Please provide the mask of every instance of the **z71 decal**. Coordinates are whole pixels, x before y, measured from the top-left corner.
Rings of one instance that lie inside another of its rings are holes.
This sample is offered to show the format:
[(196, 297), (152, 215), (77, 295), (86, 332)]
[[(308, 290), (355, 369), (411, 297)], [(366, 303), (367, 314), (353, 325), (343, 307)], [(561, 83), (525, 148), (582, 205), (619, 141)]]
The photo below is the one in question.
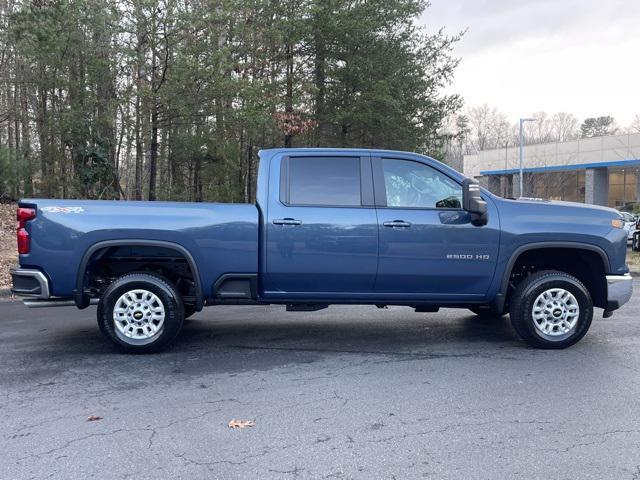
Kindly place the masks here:
[(85, 211), (83, 207), (65, 207), (51, 206), (41, 207), (42, 211), (50, 213), (65, 213), (63, 214), (72, 213), (82, 213)]

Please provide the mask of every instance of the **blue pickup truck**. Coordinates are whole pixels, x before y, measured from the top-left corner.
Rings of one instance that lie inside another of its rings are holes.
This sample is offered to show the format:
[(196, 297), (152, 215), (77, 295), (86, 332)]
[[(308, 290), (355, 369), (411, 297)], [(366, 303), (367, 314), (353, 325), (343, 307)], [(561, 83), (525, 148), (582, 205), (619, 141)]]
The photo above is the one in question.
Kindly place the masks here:
[(249, 304), (283, 304), (288, 311), (315, 311), (333, 304), (401, 305), (414, 308), (416, 312), (435, 312), (441, 307), (469, 309), (478, 316), (509, 314), (516, 333), (530, 345), (541, 348), (566, 348), (583, 338), (591, 324), (594, 306), (603, 309), (605, 318), (631, 298), (632, 281), (625, 263), (627, 238), (619, 213), (609, 208), (527, 199), (516, 200), (497, 197), (449, 167), (430, 158), (407, 152), (354, 149), (274, 149), (261, 151), (257, 187), (257, 204), (231, 204), (25, 199), (19, 202), (17, 231), (20, 265), (12, 270), (14, 294), (25, 296), (28, 307), (74, 305), (81, 309), (96, 303), (99, 329), (117, 346), (129, 352), (154, 352), (168, 345), (180, 331), (185, 319), (205, 306)]

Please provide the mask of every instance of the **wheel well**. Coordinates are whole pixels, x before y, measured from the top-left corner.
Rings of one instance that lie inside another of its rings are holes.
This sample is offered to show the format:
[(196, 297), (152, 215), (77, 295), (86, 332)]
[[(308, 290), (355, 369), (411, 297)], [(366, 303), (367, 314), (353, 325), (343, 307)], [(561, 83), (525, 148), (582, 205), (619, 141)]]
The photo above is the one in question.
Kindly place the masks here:
[(507, 293), (507, 302), (518, 284), (530, 274), (544, 270), (558, 270), (573, 275), (582, 282), (590, 293), (595, 306), (605, 308), (607, 303), (606, 268), (601, 255), (594, 251), (576, 248), (541, 248), (526, 251), (519, 255), (512, 267), (509, 278)]
[(182, 296), (183, 301), (187, 304), (197, 304), (197, 278), (189, 260), (181, 251), (170, 247), (151, 245), (116, 245), (102, 247), (92, 253), (86, 264), (86, 268), (84, 272), (84, 292), (91, 297), (100, 297), (109, 285), (116, 279), (128, 273), (137, 272), (147, 272), (161, 275), (174, 284)]

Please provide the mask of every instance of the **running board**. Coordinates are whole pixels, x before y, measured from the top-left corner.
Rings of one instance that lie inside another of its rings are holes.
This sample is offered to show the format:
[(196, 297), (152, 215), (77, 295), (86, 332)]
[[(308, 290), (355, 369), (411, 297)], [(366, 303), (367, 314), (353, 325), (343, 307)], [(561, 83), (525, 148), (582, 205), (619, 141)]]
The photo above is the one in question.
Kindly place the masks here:
[[(75, 301), (70, 299), (26, 299), (22, 301), (24, 305), (30, 308), (40, 308), (57, 307), (76, 306)], [(90, 300), (90, 305), (96, 305), (100, 300), (95, 298)]]
[(294, 304), (286, 304), (286, 311), (291, 312), (291, 311), (312, 312), (321, 310), (327, 308), (329, 304), (311, 303), (298, 303)]

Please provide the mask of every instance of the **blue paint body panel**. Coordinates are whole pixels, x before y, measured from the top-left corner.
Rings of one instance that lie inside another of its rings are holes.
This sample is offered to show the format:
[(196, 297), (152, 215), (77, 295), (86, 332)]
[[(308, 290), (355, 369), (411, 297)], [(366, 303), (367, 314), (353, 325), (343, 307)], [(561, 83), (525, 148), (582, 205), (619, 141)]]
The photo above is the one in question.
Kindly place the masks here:
[[(425, 299), (438, 299), (445, 295), (450, 299), (461, 300), (468, 297), (485, 298), (495, 273), (500, 241), (500, 220), (493, 202), (489, 201), (489, 224), (482, 227), (472, 226), (469, 213), (462, 211), (448, 211), (388, 208), (378, 209), (379, 222), (380, 250), (376, 291), (383, 292), (422, 294)], [(383, 221), (394, 221), (397, 217), (409, 222), (413, 225), (407, 230), (383, 227)], [(450, 259), (447, 255), (470, 256), (468, 260)]]
[[(357, 207), (335, 207), (287, 206), (280, 201), (279, 191), (282, 154), (271, 158), (266, 219), (264, 226), (266, 244), (264, 276), (262, 284), (265, 298), (272, 300), (286, 300), (289, 294), (308, 295), (318, 298), (329, 298), (334, 293), (372, 293), (377, 270), (378, 244), (377, 219), (375, 208)], [(298, 226), (273, 225), (273, 221), (282, 218), (293, 218), (303, 222)], [(351, 153), (340, 151), (332, 155), (353, 158)]]
[[(470, 214), (460, 209), (404, 209), (370, 205), (354, 207), (292, 206), (281, 201), (280, 190), (281, 165), (285, 157), (304, 156), (360, 157), (363, 163), (374, 157), (388, 157), (423, 162), (459, 183), (465, 179), (460, 173), (430, 158), (412, 153), (354, 149), (276, 149), (261, 151), (257, 185), (257, 205), (227, 204), (24, 199), (19, 204), (37, 208), (37, 217), (26, 225), (31, 237), (31, 253), (19, 256), (21, 267), (39, 269), (49, 278), (53, 296), (72, 297), (82, 258), (93, 245), (107, 240), (148, 240), (168, 242), (181, 246), (191, 254), (198, 268), (204, 299), (210, 301), (214, 284), (224, 274), (252, 274), (258, 277), (257, 301), (283, 303), (290, 302), (436, 304), (443, 305), (490, 302), (501, 290), (505, 273), (516, 252), (527, 245), (554, 242), (591, 246), (604, 253), (607, 274), (626, 274), (626, 235), (623, 229), (612, 228), (611, 221), (619, 215), (612, 209), (568, 203), (503, 199), (481, 190), (488, 205), (488, 225), (472, 226)], [(399, 219), (412, 223), (410, 229), (384, 228), (382, 223)], [(300, 221), (299, 225), (275, 225), (273, 220), (290, 219)]]

